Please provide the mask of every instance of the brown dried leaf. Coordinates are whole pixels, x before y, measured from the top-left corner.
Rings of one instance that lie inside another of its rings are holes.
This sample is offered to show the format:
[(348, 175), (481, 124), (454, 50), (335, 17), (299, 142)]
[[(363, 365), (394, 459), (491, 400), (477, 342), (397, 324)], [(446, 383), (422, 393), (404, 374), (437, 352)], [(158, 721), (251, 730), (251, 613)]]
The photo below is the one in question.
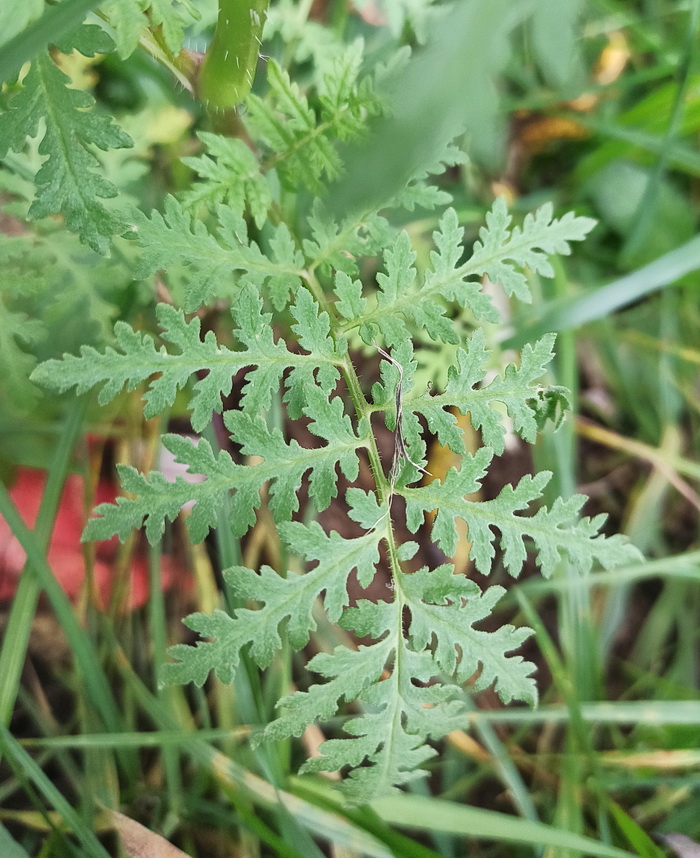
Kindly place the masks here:
[(108, 810), (106, 812), (114, 828), (119, 835), (124, 852), (131, 858), (191, 858), (188, 855), (160, 836), (134, 820), (116, 811)]

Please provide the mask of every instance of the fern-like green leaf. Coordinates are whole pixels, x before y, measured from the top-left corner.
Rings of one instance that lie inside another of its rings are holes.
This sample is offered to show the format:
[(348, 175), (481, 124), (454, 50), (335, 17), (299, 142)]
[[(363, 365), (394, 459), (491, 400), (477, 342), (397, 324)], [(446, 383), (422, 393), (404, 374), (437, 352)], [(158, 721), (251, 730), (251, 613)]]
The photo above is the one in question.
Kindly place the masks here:
[(505, 625), (492, 632), (475, 629), (474, 625), (489, 617), (506, 590), (496, 585), (481, 593), (477, 585), (463, 575), (455, 575), (452, 565), (443, 565), (431, 571), (424, 568), (415, 573), (402, 576), (402, 588), (411, 617), (408, 631), (412, 647), (421, 652), (429, 651), (442, 672), (461, 683), (476, 675), (475, 689), (479, 689), (494, 685), (494, 689), (506, 704), (515, 698), (535, 705), (537, 698), (535, 682), (531, 675), (535, 669), (534, 665), (508, 653), (519, 648), (524, 640), (531, 634), (531, 630)]
[(312, 67), (311, 71), (316, 79), (322, 78), (324, 69), (334, 62), (344, 48), (344, 43), (341, 35), (336, 28), (325, 26), (317, 20), (299, 14), (299, 7), (296, 0), (279, 0), (269, 8), (265, 29), (265, 38), (271, 38), (278, 36), (292, 55), (296, 63)]
[(299, 523), (280, 525), (280, 533), (290, 550), (305, 556), (317, 565), (303, 575), (281, 576), (265, 565), (259, 573), (243, 567), (236, 567), (225, 572), (226, 579), (239, 597), (263, 603), (259, 609), (238, 609), (232, 617), (218, 611), (214, 615), (194, 614), (186, 618), (187, 625), (209, 641), (200, 641), (194, 647), (174, 646), (169, 653), (179, 661), (166, 666), (162, 676), (167, 683), (192, 681), (201, 686), (211, 671), (215, 671), (222, 681), (230, 682), (237, 666), (241, 650), (250, 644), (250, 654), (260, 666), (268, 666), (275, 652), (281, 647), (280, 626), (285, 621), (288, 640), (298, 650), (307, 644), (309, 633), (317, 627), (312, 615), (314, 605), (323, 591), (325, 609), (333, 621), (337, 621), (349, 601), (347, 579), (355, 569), (361, 582), (368, 584), (374, 576), (379, 557), (378, 544), (383, 534), (375, 530), (355, 539), (346, 539), (333, 532), (327, 535), (316, 522), (308, 527)]
[[(102, 149), (131, 147), (132, 142), (129, 136), (115, 125), (109, 117), (96, 111), (94, 98), (85, 91), (69, 88), (70, 79), (54, 64), (48, 53), (40, 53), (33, 61), (20, 92), (10, 100), (8, 111), (0, 115), (0, 158), (4, 158), (10, 150), (21, 153), (28, 138), (37, 136), (42, 120), (46, 127), (38, 152), (47, 158), (35, 177), (37, 195), (29, 210), (30, 219), (38, 219), (54, 214), (62, 214), (69, 229), (78, 233), (82, 241), (100, 253), (107, 252), (110, 236), (127, 228), (123, 217), (106, 209), (99, 200), (116, 196), (117, 189), (97, 171), (100, 163), (93, 153), (93, 146)], [(84, 26), (70, 44), (60, 46), (66, 50), (75, 45), (85, 54), (112, 50), (112, 41), (96, 26)]]
[[(341, 623), (362, 636), (378, 638), (376, 643), (353, 652), (338, 647), (333, 654), (318, 654), (308, 666), (329, 681), (280, 700), (281, 716), (267, 727), (263, 737), (277, 740), (298, 734), (317, 718), (328, 719), (335, 713), (341, 700), (362, 702), (367, 712), (347, 722), (343, 729), (353, 737), (327, 741), (320, 747), (321, 755), (306, 762), (304, 771), (327, 771), (370, 763), (352, 772), (344, 787), (351, 802), (367, 801), (425, 774), (417, 768), (435, 753), (425, 743), (464, 726), (467, 714), (458, 688), (450, 682), (436, 685), (434, 678), (448, 676), (461, 683), (475, 674), (477, 689), (492, 684), (506, 702), (514, 698), (535, 702), (536, 692), (531, 674), (535, 666), (507, 653), (519, 647), (530, 631), (506, 626), (493, 633), (477, 630), (473, 626), (487, 617), (504, 591), (496, 586), (482, 594), (474, 582), (456, 574), (450, 565), (429, 572), (426, 568), (411, 574), (400, 573), (395, 583), (396, 597), (392, 603), (360, 601), (356, 607), (346, 610)], [(410, 624), (404, 633), (402, 605), (410, 611)]]
[(124, 387), (131, 390), (156, 375), (144, 396), (146, 417), (153, 417), (172, 405), (179, 390), (197, 373), (208, 372), (194, 384), (190, 405), (194, 431), (200, 431), (209, 423), (213, 412), (222, 412), (222, 398), (230, 394), (234, 375), (248, 367), (247, 382), (242, 393), (242, 405), (252, 413), (270, 408), (272, 394), (278, 389), (285, 369), (292, 369), (287, 381), (289, 402), (296, 403), (296, 415), (300, 416), (308, 389), (318, 382), (327, 393), (335, 386), (342, 355), (329, 335), (328, 319), (307, 291), (302, 290), (292, 311), (298, 320), (296, 327), (302, 347), (308, 348), (310, 354), (291, 353), (282, 341), (275, 341), (269, 315), (262, 312), (262, 301), (253, 285), (242, 288), (236, 308), (239, 325), (236, 336), (243, 348), (235, 351), (218, 344), (212, 331), (200, 339), (200, 320), (196, 316), (188, 322), (181, 311), (163, 303), (157, 306), (157, 318), (163, 330), (162, 339), (177, 349), (176, 353), (168, 352), (164, 346), (157, 348), (151, 336), (135, 330), (123, 321), (114, 325), (118, 351), (109, 346), (103, 354), (90, 346), (82, 346), (80, 356), (65, 355), (62, 360), (48, 360), (34, 371), (32, 381), (62, 393), (74, 386), (80, 394), (102, 384), (98, 399), (103, 405), (116, 397)]
[(582, 240), (595, 225), (595, 220), (585, 217), (578, 217), (570, 212), (560, 219), (552, 219), (552, 205), (547, 203), (534, 213), (526, 216), (522, 228), (517, 226), (510, 230), (511, 219), (503, 198), (498, 198), (486, 218), (486, 226), (480, 230), (480, 240), (474, 245), (473, 254), (468, 264), (471, 274), (486, 275), (494, 282), (502, 285), (508, 295), (515, 294), (521, 301), (529, 302), (531, 298), (525, 275), (514, 267), (522, 268), (526, 267), (546, 277), (555, 276), (547, 256), (555, 253), (567, 256), (571, 252), (569, 242)]
[(259, 415), (240, 411), (228, 411), (224, 420), (244, 454), (261, 458), (260, 464), (244, 466), (235, 464), (226, 450), (216, 454), (203, 438), (196, 445), (181, 436), (169, 434), (163, 437), (163, 444), (174, 456), (177, 463), (186, 465), (189, 473), (205, 477), (203, 482), (188, 482), (179, 476), (172, 485), (157, 471), (144, 476), (130, 466), (119, 466), (123, 489), (133, 497), (119, 497), (115, 504), (102, 504), (94, 510), (98, 517), (89, 520), (83, 539), (103, 540), (118, 536), (123, 542), (133, 530), (145, 525), (147, 537), (152, 544), (163, 535), (166, 521), (173, 521), (185, 503), (195, 501), (188, 523), (191, 540), (199, 543), (217, 523), (217, 512), (230, 492), (232, 513), (231, 528), (240, 537), (255, 523), (255, 513), (261, 502), (260, 489), (269, 482), (270, 506), (277, 522), (287, 521), (298, 509), (297, 494), (305, 474), (310, 471), (309, 493), (318, 510), (325, 509), (337, 492), (338, 468), (349, 480), (355, 480), (358, 472), (357, 450), (366, 444), (366, 440), (356, 435), (348, 418), (343, 414), (342, 401), (336, 397), (329, 402), (322, 390), (314, 385), (307, 390), (308, 403), (303, 413), (311, 419), (309, 430), (327, 442), (326, 446), (303, 447), (293, 440), (287, 444), (279, 429), (270, 429)]
[[(473, 310), (477, 318), (497, 322), (498, 316), (491, 302), (481, 291), (481, 283), (467, 280), (457, 264), (463, 253), (461, 245), (462, 233), (453, 210), (449, 209), (440, 222), (440, 228), (435, 237), (439, 252), (431, 252), (434, 271), (428, 271), (420, 286), (413, 264), (414, 256), (407, 233), (401, 232), (384, 254), (385, 274), (378, 276), (379, 291), (374, 299), (364, 299), (354, 304), (353, 309), (362, 309), (359, 314), (351, 317), (345, 316), (344, 330), (348, 330), (359, 327), (361, 338), (370, 345), (380, 334), (387, 346), (395, 346), (406, 341), (409, 336), (407, 323), (426, 331), (430, 337), (440, 341), (457, 343), (458, 339), (441, 298), (458, 300)], [(344, 304), (337, 308), (344, 314)]]
[(366, 131), (368, 117), (379, 112), (379, 100), (374, 96), (372, 80), (368, 77), (360, 77), (364, 48), (363, 39), (356, 39), (324, 69), (323, 78), (319, 91), (321, 130), (332, 138), (344, 141), (350, 141), (361, 137)]
[(258, 160), (248, 147), (239, 138), (227, 138), (200, 130), (198, 136), (206, 146), (207, 154), (182, 159), (183, 163), (195, 171), (200, 180), (182, 195), (182, 204), (190, 209), (205, 204), (210, 210), (221, 204), (227, 204), (236, 211), (243, 211), (247, 206), (257, 227), (261, 229), (266, 221), (272, 197), (267, 181), (261, 172)]
[(189, 272), (188, 286), (184, 304), (185, 311), (192, 312), (216, 297), (233, 299), (241, 288), (231, 276), (237, 272), (245, 272), (248, 280), (260, 285), (267, 282), (277, 307), (299, 286), (304, 259), (294, 246), (286, 226), (282, 224), (276, 228), (269, 257), (263, 254), (256, 242), (249, 241), (246, 221), (237, 211), (225, 206), (218, 207), (218, 240), (173, 197), (167, 197), (164, 216), (155, 211), (150, 218), (136, 210), (132, 214), (133, 224), (132, 231), (144, 251), (137, 266), (136, 277), (144, 277), (176, 264), (185, 265)]
[[(458, 698), (458, 689), (450, 685), (419, 686), (411, 680), (428, 683), (435, 667), (430, 656), (413, 652), (401, 641), (395, 648), (394, 657), (397, 663), (388, 678), (381, 681), (375, 675), (372, 684), (356, 698), (368, 711), (344, 723), (344, 731), (352, 737), (325, 741), (319, 748), (321, 756), (309, 758), (302, 768), (303, 772), (334, 771), (348, 765), (354, 767), (343, 785), (345, 794), (350, 803), (360, 804), (393, 792), (399, 787), (426, 775), (419, 767), (437, 753), (427, 742), (428, 737), (437, 739), (465, 725), (464, 709)], [(388, 647), (380, 641), (380, 652)]]
[(452, 201), (451, 195), (446, 191), (427, 182), (429, 176), (440, 176), (450, 167), (464, 163), (466, 156), (454, 143), (450, 142), (445, 147), (435, 163), (427, 166), (408, 183), (405, 188), (390, 201), (387, 208), (401, 208), (412, 212), (417, 207), (425, 209), (430, 209), (449, 205)]
[(196, 5), (188, 0), (133, 0), (133, 2), (122, 2), (118, 1), (105, 4), (109, 21), (114, 29), (114, 36), (118, 53), (121, 59), (126, 59), (134, 52), (145, 29), (151, 27), (158, 27), (167, 48), (172, 54), (177, 54), (182, 49), (185, 28), (201, 18)]
[(250, 122), (257, 136), (261, 138), (272, 153), (265, 163), (266, 169), (275, 168), (286, 186), (293, 187), (302, 184), (315, 193), (320, 193), (323, 188), (322, 179), (333, 179), (341, 173), (342, 163), (334, 141), (355, 139), (365, 131), (367, 114), (377, 112), (378, 106), (369, 79), (358, 80), (363, 50), (361, 39), (350, 46), (333, 62), (324, 75), (319, 94), (320, 107), (318, 116), (297, 84), (291, 81), (288, 74), (272, 59), (268, 65), (268, 80), (270, 95), (264, 99), (252, 94), (248, 100)]
[(27, 0), (19, 4), (4, 3), (0, 5), (0, 29), (3, 44), (8, 42), (25, 28), (31, 22), (40, 17), (44, 9), (44, 0)]
[(239, 443), (244, 454), (264, 458), (264, 464), (247, 467), (258, 474), (258, 486), (271, 479), (270, 506), (278, 521), (288, 520), (298, 508), (296, 493), (306, 472), (311, 471), (309, 493), (319, 511), (325, 509), (337, 492), (337, 467), (350, 480), (356, 479), (358, 471), (357, 450), (367, 442), (355, 433), (348, 417), (343, 414), (342, 400), (336, 396), (330, 400), (317, 386), (309, 386), (306, 392), (307, 403), (302, 413), (311, 419), (308, 428), (316, 436), (326, 441), (326, 446), (317, 445), (310, 449), (303, 448), (294, 440), (287, 443), (278, 429), (269, 429), (259, 416), (245, 412), (229, 411), (224, 418), (234, 440)]
[(478, 502), (467, 500), (465, 496), (477, 492), (494, 452), (482, 447), (475, 455), (465, 455), (460, 471), (451, 468), (442, 483), (437, 480), (418, 488), (401, 488), (397, 491), (406, 498), (407, 524), (414, 533), (422, 522), (424, 512), (437, 511), (432, 527), (433, 538), (448, 555), (454, 552), (457, 536), (455, 520), (459, 518), (466, 522), (471, 544), (470, 557), (482, 574), (489, 574), (494, 556), (495, 528), (499, 530), (505, 568), (514, 576), (520, 573), (527, 556), (525, 538), (536, 548), (536, 560), (544, 576), (551, 576), (559, 562), (565, 557), (584, 575), (596, 561), (606, 568), (639, 559), (639, 552), (621, 536), (606, 537), (599, 533), (606, 516), (579, 519), (580, 510), (586, 498), (577, 494), (566, 501), (557, 499), (550, 510), (543, 506), (533, 515), (520, 515), (539, 499), (551, 476), (551, 472), (541, 472), (534, 477), (524, 476), (515, 487), (507, 485), (494, 500)]
[(456, 408), (464, 415), (469, 414), (472, 425), (481, 430), (484, 444), (498, 454), (503, 453), (505, 431), (502, 414), (492, 406), (499, 403), (505, 406), (512, 420), (513, 429), (529, 443), (534, 443), (540, 423), (551, 410), (552, 402), (545, 406), (545, 393), (538, 384), (553, 356), (554, 334), (547, 335), (533, 345), (525, 345), (519, 365), (509, 364), (504, 373), (482, 386), (492, 354), (485, 347), (485, 339), (482, 329), (477, 329), (471, 336), (467, 349), (458, 349), (455, 364), (450, 368), (445, 393), (432, 395), (428, 393), (404, 399), (404, 415), (408, 412), (424, 415), (431, 431), (437, 435), (440, 443), (449, 445), (457, 454), (465, 451), (462, 435), (453, 412), (449, 409)]
[(303, 240), (303, 248), (311, 270), (319, 269), (325, 273), (336, 271), (350, 275), (356, 273), (357, 269), (356, 257), (373, 256), (394, 239), (394, 232), (385, 218), (373, 212), (360, 216), (351, 216), (338, 223), (333, 219), (320, 199), (315, 199), (307, 224), (313, 237)]
[[(393, 247), (385, 252), (386, 276), (375, 299), (365, 299), (352, 305), (356, 315), (344, 317), (343, 331), (359, 327), (361, 337), (369, 344), (381, 334), (386, 344), (393, 346), (406, 340), (405, 322), (410, 322), (434, 339), (446, 342), (457, 342), (458, 338), (441, 299), (469, 308), (477, 320), (499, 322), (499, 315), (487, 296), (481, 290), (481, 282), (472, 278), (485, 274), (521, 299), (530, 300), (525, 275), (513, 266), (528, 266), (545, 276), (552, 276), (552, 270), (546, 256), (550, 252), (570, 252), (569, 242), (582, 239), (595, 223), (590, 219), (567, 215), (559, 220), (552, 220), (550, 205), (543, 206), (534, 216), (528, 216), (522, 229), (507, 230), (511, 219), (500, 197), (487, 217), (487, 228), (482, 229), (471, 259), (463, 263), (462, 231), (455, 210), (447, 209), (434, 236), (436, 250), (431, 252), (432, 269), (426, 272), (421, 283), (412, 270), (410, 275), (403, 269), (411, 253), (407, 237), (401, 232)], [(345, 303), (338, 310), (345, 312)]]
[(0, 293), (0, 365), (3, 369), (0, 381), (0, 395), (4, 396), (23, 412), (30, 410), (41, 396), (40, 390), (30, 381), (30, 375), (36, 363), (36, 358), (26, 348), (45, 336), (46, 332), (44, 325), (36, 319), (28, 319), (25, 314), (8, 309)]

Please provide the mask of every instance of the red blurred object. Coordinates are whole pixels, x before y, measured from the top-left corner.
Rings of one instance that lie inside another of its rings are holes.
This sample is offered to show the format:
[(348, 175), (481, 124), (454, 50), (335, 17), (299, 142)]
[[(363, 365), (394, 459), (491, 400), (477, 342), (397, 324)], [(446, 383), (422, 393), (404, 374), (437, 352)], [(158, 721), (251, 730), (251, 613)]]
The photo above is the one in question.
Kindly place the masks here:
[[(66, 480), (48, 551), (48, 562), (58, 581), (71, 599), (77, 599), (85, 580), (85, 564), (80, 537), (84, 526), (83, 509), (83, 479), (77, 475), (69, 475)], [(25, 562), (25, 553), (4, 519), (0, 515), (0, 600), (9, 600), (13, 596)], [(19, 468), (10, 494), (27, 526), (34, 527), (43, 494), (46, 477), (45, 471), (28, 468)], [(99, 607), (105, 609), (115, 583), (114, 561), (117, 548), (116, 538), (96, 544), (96, 558), (94, 566), (95, 591), (98, 595)], [(148, 561), (142, 554), (136, 551), (131, 559), (128, 610), (133, 610), (143, 605), (148, 599)], [(180, 587), (185, 582), (186, 572), (171, 556), (163, 555), (161, 585), (165, 591), (177, 583)], [(97, 488), (97, 502), (113, 502), (116, 496), (115, 485), (107, 480), (101, 480)]]

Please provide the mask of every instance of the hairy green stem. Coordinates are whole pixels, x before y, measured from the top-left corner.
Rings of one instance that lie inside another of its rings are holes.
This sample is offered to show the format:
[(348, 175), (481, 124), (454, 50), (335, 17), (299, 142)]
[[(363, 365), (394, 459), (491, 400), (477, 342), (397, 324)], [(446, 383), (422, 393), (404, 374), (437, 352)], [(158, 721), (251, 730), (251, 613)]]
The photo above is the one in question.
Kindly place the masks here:
[(219, 110), (232, 109), (245, 100), (252, 87), (261, 41), (262, 32), (269, 0), (220, 0), (218, 16), (214, 37), (203, 62), (199, 77), (199, 91), (202, 100), (207, 107)]

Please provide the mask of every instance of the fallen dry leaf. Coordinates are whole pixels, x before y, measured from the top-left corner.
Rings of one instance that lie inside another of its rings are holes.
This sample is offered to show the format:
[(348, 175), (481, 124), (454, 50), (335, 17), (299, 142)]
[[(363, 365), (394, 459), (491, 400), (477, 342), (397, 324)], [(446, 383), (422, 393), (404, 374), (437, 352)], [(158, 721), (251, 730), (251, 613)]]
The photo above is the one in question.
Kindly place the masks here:
[(116, 811), (106, 810), (106, 814), (120, 838), (122, 847), (129, 858), (191, 858), (187, 854), (174, 846), (164, 838), (132, 819)]

